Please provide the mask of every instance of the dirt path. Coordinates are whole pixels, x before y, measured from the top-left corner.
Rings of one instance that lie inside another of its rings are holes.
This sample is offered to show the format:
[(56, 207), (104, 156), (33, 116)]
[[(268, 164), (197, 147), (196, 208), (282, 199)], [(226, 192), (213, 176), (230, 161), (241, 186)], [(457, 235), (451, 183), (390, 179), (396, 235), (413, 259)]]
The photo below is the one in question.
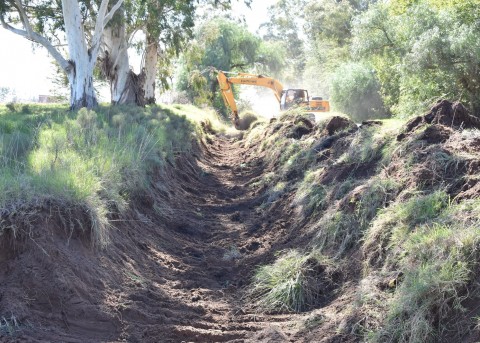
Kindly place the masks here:
[[(251, 156), (249, 151), (242, 147), (240, 143), (220, 138), (211, 145), (205, 155), (197, 161), (197, 165), (189, 168), (185, 165), (182, 187), (185, 192), (181, 197), (188, 200), (189, 207), (177, 227), (185, 241), (180, 254), (179, 267), (187, 272), (180, 278), (171, 280), (173, 286), (166, 291), (173, 298), (181, 299), (185, 305), (199, 309), (201, 314), (164, 328), (175, 333), (171, 336), (172, 341), (197, 341), (202, 342), (243, 341), (249, 337), (255, 342), (259, 337), (252, 338), (255, 332), (263, 330), (266, 341), (283, 341), (287, 338), (275, 328), (281, 326), (288, 332), (288, 326), (295, 325), (295, 316), (283, 315), (263, 315), (255, 312), (243, 298), (243, 287), (248, 283), (253, 267), (264, 259), (269, 246), (265, 236), (256, 234), (257, 228), (261, 226), (264, 219), (258, 208), (264, 200), (262, 196), (254, 193), (246, 184), (263, 172), (262, 161)], [(195, 173), (199, 179), (194, 178)]]

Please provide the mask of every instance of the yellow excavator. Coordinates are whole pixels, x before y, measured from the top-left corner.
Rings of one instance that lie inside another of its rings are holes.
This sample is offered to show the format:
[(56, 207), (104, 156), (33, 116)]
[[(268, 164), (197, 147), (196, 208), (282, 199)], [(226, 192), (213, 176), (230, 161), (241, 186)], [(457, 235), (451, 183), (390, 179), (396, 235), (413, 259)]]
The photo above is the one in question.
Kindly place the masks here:
[[(217, 71), (217, 78), (225, 104), (232, 110), (232, 119), (236, 127), (238, 127), (239, 119), (237, 106), (233, 95), (232, 84), (239, 84), (259, 86), (272, 89), (280, 105), (280, 110), (286, 110), (294, 106), (301, 106), (310, 112), (328, 112), (330, 109), (329, 101), (323, 99), (319, 97), (314, 97), (310, 98), (307, 90), (303, 89), (284, 89), (283, 85), (277, 80), (267, 76), (244, 73), (234, 73), (221, 71)], [(227, 74), (232, 75), (227, 77)]]

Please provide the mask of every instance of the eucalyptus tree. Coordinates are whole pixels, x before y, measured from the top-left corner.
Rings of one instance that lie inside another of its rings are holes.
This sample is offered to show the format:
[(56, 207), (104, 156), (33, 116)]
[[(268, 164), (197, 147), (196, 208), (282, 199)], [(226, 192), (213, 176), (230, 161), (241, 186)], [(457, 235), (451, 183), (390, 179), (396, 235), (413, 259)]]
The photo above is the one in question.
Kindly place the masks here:
[(305, 8), (307, 4), (307, 0), (279, 0), (274, 4), (268, 7), (268, 20), (260, 26), (259, 32), (263, 39), (271, 42), (275, 42), (280, 45), (286, 61), (284, 69), (279, 77), (281, 77), (283, 81), (288, 82), (290, 86), (302, 87), (301, 76), (305, 68), (306, 60), (306, 56), (305, 52), (306, 46), (306, 37), (304, 33), (305, 20)]
[[(105, 50), (101, 57), (103, 74), (107, 77), (111, 84), (112, 102), (121, 104), (128, 103), (134, 103), (140, 105), (155, 103), (155, 89), (158, 80), (164, 89), (169, 87), (168, 79), (172, 72), (172, 59), (177, 56), (193, 33), (196, 11), (199, 5), (211, 4), (216, 7), (228, 8), (231, 0), (126, 0), (123, 7), (107, 30), (105, 41)], [(127, 49), (133, 46), (143, 52), (140, 73), (136, 74), (131, 70), (128, 56)], [(141, 37), (140, 41), (135, 43), (135, 35)]]
[[(157, 78), (157, 69), (160, 59), (163, 64), (169, 64), (173, 54), (180, 49), (181, 45), (190, 34), (194, 24), (193, 17), (195, 10), (194, 2), (189, 0), (126, 0), (123, 8), (119, 11), (106, 31), (104, 49), (100, 58), (103, 75), (107, 78), (110, 83), (112, 104), (133, 104), (142, 105), (155, 102), (155, 86)], [(133, 46), (143, 52), (139, 75), (135, 74), (131, 68), (127, 49)], [(135, 42), (135, 36), (140, 36), (140, 41)], [(167, 84), (164, 75), (160, 76)]]
[[(108, 0), (102, 0), (97, 3), (88, 1), (82, 3), (77, 0), (58, 0), (53, 2), (44, 0), (31, 1), (27, 0), (1, 0), (0, 5), (0, 22), (3, 28), (42, 46), (46, 49), (55, 60), (68, 78), (70, 89), (70, 108), (77, 109), (84, 107), (92, 108), (97, 105), (97, 101), (93, 84), (93, 73), (102, 42), (105, 28), (122, 4), (123, 0), (117, 0), (114, 4), (110, 4)], [(67, 52), (62, 49), (62, 42), (66, 42)]]

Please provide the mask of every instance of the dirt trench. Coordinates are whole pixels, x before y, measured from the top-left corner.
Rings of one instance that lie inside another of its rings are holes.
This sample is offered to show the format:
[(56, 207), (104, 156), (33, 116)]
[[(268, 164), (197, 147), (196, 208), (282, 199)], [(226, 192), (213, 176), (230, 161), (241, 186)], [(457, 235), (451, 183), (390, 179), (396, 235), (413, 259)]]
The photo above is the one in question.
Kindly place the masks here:
[(268, 315), (258, 313), (245, 297), (244, 291), (257, 265), (271, 262), (278, 247), (288, 247), (293, 237), (285, 233), (293, 217), (281, 206), (267, 219), (261, 208), (265, 196), (251, 190), (247, 183), (264, 172), (264, 162), (242, 146), (242, 142), (226, 138), (220, 138), (196, 150), (192, 157), (179, 156), (175, 164), (153, 175), (153, 193), (136, 197), (128, 216), (112, 219), (111, 243), (103, 252), (90, 247), (88, 234), (82, 233), (81, 214), (67, 210), (60, 205), (43, 205), (33, 211), (23, 231), (29, 234), (14, 238), (3, 235), (0, 239), (3, 249), (0, 255), (0, 315), (3, 320), (0, 329), (0, 342), (300, 342), (300, 337), (295, 335), (301, 315), (288, 314)]

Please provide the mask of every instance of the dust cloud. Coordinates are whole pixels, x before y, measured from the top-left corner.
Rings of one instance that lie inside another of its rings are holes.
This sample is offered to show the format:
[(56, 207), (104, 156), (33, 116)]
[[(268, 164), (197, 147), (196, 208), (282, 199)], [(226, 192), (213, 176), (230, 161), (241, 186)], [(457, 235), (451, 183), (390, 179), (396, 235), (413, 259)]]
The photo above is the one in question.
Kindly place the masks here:
[(240, 98), (243, 103), (253, 111), (259, 115), (269, 119), (274, 117), (278, 117), (280, 110), (279, 102), (277, 100), (272, 90), (268, 89), (262, 89), (250, 87), (244, 87), (241, 91)]

